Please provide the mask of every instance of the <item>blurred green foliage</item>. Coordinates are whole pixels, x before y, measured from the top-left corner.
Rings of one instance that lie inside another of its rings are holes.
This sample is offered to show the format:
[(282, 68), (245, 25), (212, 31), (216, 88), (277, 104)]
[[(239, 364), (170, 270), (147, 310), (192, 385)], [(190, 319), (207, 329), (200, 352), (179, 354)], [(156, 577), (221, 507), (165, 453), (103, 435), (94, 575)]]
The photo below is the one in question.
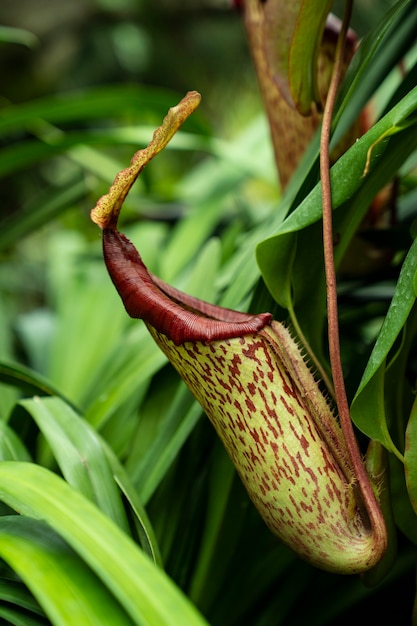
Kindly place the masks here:
[[(123, 229), (136, 244), (149, 268), (162, 278), (195, 295), (233, 307), (274, 308), (280, 318), (285, 315), (265, 290), (255, 258), (256, 245), (278, 231), (284, 216), (280, 197), (266, 123), (240, 15), (220, 1), (136, 0), (3, 0), (0, 6), (0, 66), (3, 84), (0, 105), (0, 378), (0, 459), (19, 462), (14, 466), (1, 463), (0, 574), (0, 616), (9, 624), (72, 624), (66, 612), (74, 597), (65, 593), (65, 566), (79, 578), (74, 593), (89, 618), (107, 595), (108, 623), (173, 624), (203, 623), (193, 604), (213, 626), (303, 624), (322, 626), (350, 619), (360, 621), (371, 611), (373, 622), (383, 625), (409, 623), (414, 598), (415, 520), (402, 476), (393, 459), (393, 497), (400, 526), (398, 557), (390, 574), (376, 588), (365, 588), (359, 579), (329, 575), (301, 562), (273, 538), (258, 518), (202, 412), (148, 336), (141, 322), (129, 320), (104, 270), (97, 229), (89, 221), (88, 212), (138, 147), (146, 144), (165, 113), (190, 88), (202, 92), (202, 106), (164, 153), (143, 172), (122, 213)], [(350, 395), (354, 395), (397, 284), (400, 265), (408, 249), (415, 218), (415, 153), (402, 168), (398, 223), (387, 235), (397, 244), (397, 261), (376, 279), (345, 281), (341, 287), (342, 344)], [(362, 36), (372, 31), (393, 2), (356, 2), (353, 25)], [(377, 91), (377, 112), (390, 107), (390, 97), (400, 98), (401, 82), (395, 69)], [(32, 569), (24, 566), (29, 549), (40, 570), (54, 562), (58, 570), (38, 586)], [(403, 377), (409, 400), (416, 374), (413, 335)], [(109, 562), (100, 562), (100, 531), (108, 538)], [(301, 232), (298, 240), (308, 253), (314, 225)], [(60, 519), (47, 495), (55, 491), (66, 515)], [(136, 543), (123, 544), (123, 553), (118, 555), (118, 538), (121, 531)], [(44, 589), (49, 585), (58, 613), (52, 612)], [(143, 551), (169, 574), (150, 568)], [(66, 516), (73, 515), (79, 534), (71, 533)], [(394, 441), (403, 447), (404, 423)], [(415, 87), (415, 71), (405, 88), (405, 94)], [(130, 577), (123, 589), (123, 558)], [(409, 65), (414, 68), (415, 49), (410, 49)], [(17, 545), (12, 559), (6, 546)], [(36, 488), (37, 499), (24, 496)], [(306, 307), (299, 315), (309, 323)], [(171, 619), (164, 611), (171, 600)], [(64, 479), (75, 490), (70, 497)], [(312, 268), (308, 255), (301, 263)], [(96, 517), (90, 522), (92, 501)], [(184, 590), (186, 599), (170, 582)], [(407, 434), (413, 442), (414, 427)]]

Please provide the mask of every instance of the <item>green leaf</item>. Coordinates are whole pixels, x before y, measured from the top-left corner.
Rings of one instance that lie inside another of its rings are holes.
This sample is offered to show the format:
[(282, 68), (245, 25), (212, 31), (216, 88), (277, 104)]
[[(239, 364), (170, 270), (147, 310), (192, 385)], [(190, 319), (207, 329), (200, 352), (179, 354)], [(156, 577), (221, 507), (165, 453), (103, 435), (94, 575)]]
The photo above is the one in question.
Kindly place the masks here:
[[(21, 609), (26, 610), (39, 615), (43, 615), (43, 612), (38, 604), (23, 583), (14, 581), (5, 577), (0, 579), (0, 606), (2, 602), (4, 602), (16, 605)], [(13, 520), (18, 520), (17, 516), (13, 516)], [(4, 516), (5, 519), (8, 516)]]
[(417, 402), (414, 402), (407, 426), (406, 431), (404, 462), (404, 467), (407, 489), (411, 503), (417, 515)]
[(59, 398), (52, 397), (43, 399), (39, 398), (24, 400), (20, 403), (34, 419), (49, 445), (63, 475), (70, 484), (97, 505), (103, 512), (126, 532), (130, 531), (118, 487), (113, 478), (113, 473), (100, 440), (95, 431), (83, 420), (64, 402)]
[(45, 620), (42, 618), (33, 618), (29, 616), (24, 612), (19, 611), (13, 608), (6, 606), (0, 606), (0, 617), (4, 619), (6, 624), (11, 624), (14, 626), (45, 626)]
[(364, 389), (355, 398), (351, 407), (351, 417), (355, 424), (370, 438), (383, 444), (388, 450), (402, 458), (392, 440), (388, 428), (385, 401), (385, 390), (384, 386), (386, 371), (386, 365), (384, 360), (374, 374)]
[(8, 462), (0, 464), (0, 498), (7, 504), (25, 516), (44, 519), (82, 558), (112, 592), (135, 623), (144, 626), (202, 626), (206, 623), (189, 602), (164, 573), (151, 563), (131, 539), (92, 504), (56, 475), (34, 464)]
[(22, 461), (31, 461), (31, 458), (24, 444), (16, 433), (8, 425), (4, 420), (0, 420), (0, 460), (3, 461), (9, 460)]
[(39, 40), (37, 36), (31, 32), (25, 29), (6, 26), (2, 25), (0, 28), (0, 42), (7, 43), (21, 44), (29, 48), (34, 48), (39, 44)]
[(163, 563), (155, 535), (147, 514), (143, 506), (135, 489), (123, 467), (112, 452), (110, 448), (107, 448), (110, 462), (114, 472), (115, 479), (129, 504), (134, 515), (135, 526), (137, 531), (142, 549), (148, 554), (156, 565), (162, 567)]
[(386, 78), (389, 73), (401, 60), (415, 40), (415, 31), (417, 24), (417, 5), (411, 0), (399, 0), (383, 16), (380, 23), (362, 40), (348, 70), (340, 91), (334, 118), (335, 134), (333, 139), (336, 143), (355, 120), (378, 88)]
[(310, 115), (312, 102), (321, 105), (321, 99), (318, 84), (318, 53), (327, 17), (333, 3), (331, 0), (318, 3), (314, 0), (304, 0), (301, 4), (290, 46), (289, 65), (289, 77), (291, 92), (297, 108), (302, 115)]
[[(415, 88), (383, 118), (352, 146), (337, 162), (331, 169), (332, 197), (335, 214), (335, 230), (341, 235), (335, 253), (337, 262), (339, 262), (375, 194), (393, 177), (417, 144), (417, 123), (403, 133), (399, 131), (392, 137), (376, 144), (381, 137), (389, 130), (393, 132), (417, 110), (417, 88)], [(301, 289), (310, 288), (322, 283), (323, 271), (316, 273), (316, 281), (314, 285), (302, 278), (304, 274), (308, 274), (312, 264), (316, 262), (321, 246), (321, 240), (314, 236), (306, 228), (321, 219), (321, 183), (318, 183), (293, 212), (281, 223), (276, 234), (260, 243), (257, 249), (257, 258), (264, 280), (277, 302), (289, 292), (287, 267), (291, 267), (292, 241), (288, 238), (289, 234), (301, 231), (306, 242), (298, 241), (298, 249), (302, 251), (309, 241), (316, 242), (317, 253), (309, 257), (305, 254), (302, 259), (299, 284)], [(369, 173), (364, 177), (368, 152), (375, 145)], [(303, 297), (298, 293), (293, 293), (293, 299), (295, 303)], [(281, 240), (285, 237), (283, 244), (286, 254), (281, 252)], [(343, 207), (343, 211), (339, 216), (338, 209)]]
[[(129, 526), (121, 499), (119, 489), (123, 492), (134, 512), (142, 547), (158, 564), (162, 563), (153, 530), (146, 513), (125, 471), (112, 450), (99, 436), (92, 427), (59, 398), (25, 400), (20, 403), (35, 420), (51, 449), (63, 475), (69, 483), (94, 503), (129, 535)], [(15, 460), (28, 460), (23, 458)]]
[(351, 406), (351, 416), (356, 425), (368, 436), (379, 441), (392, 452), (398, 454), (392, 442), (388, 432), (384, 394), (384, 381), (387, 358), (401, 332), (405, 326), (413, 307), (416, 298), (413, 288), (413, 281), (417, 266), (417, 242), (415, 239), (404, 261), (391, 303), (357, 391)]
[(416, 298), (413, 288), (413, 281), (415, 273), (417, 269), (417, 240), (414, 241), (403, 263), (394, 294), (388, 311), (367, 365), (357, 392), (355, 398), (356, 399), (383, 363), (405, 324), (414, 304)]
[(59, 391), (48, 379), (37, 372), (19, 363), (9, 363), (4, 361), (0, 361), (0, 380), (7, 384), (15, 386), (23, 390), (26, 394), (49, 395), (57, 395), (65, 399)]
[[(349, 67), (340, 91), (333, 118), (332, 146), (336, 145), (349, 130), (376, 90), (399, 61), (410, 45), (414, 43), (417, 24), (417, 5), (411, 0), (400, 0), (383, 17), (381, 21), (362, 41)], [(286, 215), (304, 199), (307, 191), (311, 190), (318, 178), (319, 133), (314, 138), (291, 181), (287, 188), (271, 230), (278, 229)]]
[(91, 626), (113, 625), (118, 626), (133, 625), (132, 621), (107, 588), (76, 554), (44, 522), (18, 516), (6, 516), (0, 518), (0, 555), (24, 581), (55, 626), (69, 626), (76, 623)]
[(283, 269), (283, 272), (267, 272), (268, 279), (267, 283), (269, 291), (273, 294), (276, 301), (284, 308), (290, 308), (294, 296), (292, 288), (293, 282), (294, 261), (297, 248), (297, 235), (292, 234), (285, 234), (279, 237), (279, 246), (276, 237), (266, 239), (257, 247), (256, 256), (260, 268), (266, 268), (272, 262)]
[[(384, 155), (390, 156), (392, 145), (391, 140), (379, 142), (388, 133), (395, 135), (401, 134), (401, 144), (403, 148), (403, 152), (396, 155), (396, 168), (392, 173), (392, 177), (416, 146), (417, 140), (417, 126), (416, 122), (405, 134), (401, 133), (401, 125), (408, 120), (417, 110), (417, 87), (410, 92), (346, 152), (331, 169), (332, 195), (333, 209), (337, 209), (351, 198), (353, 194), (366, 184), (374, 170), (378, 176), (381, 165), (381, 160)], [(288, 217), (279, 228), (278, 232), (282, 234), (303, 229), (321, 218), (321, 185), (319, 182), (302, 203)], [(372, 147), (376, 147), (372, 155), (370, 172), (365, 176), (365, 167), (367, 163), (368, 152)], [(389, 181), (385, 179), (379, 183), (381, 187)]]

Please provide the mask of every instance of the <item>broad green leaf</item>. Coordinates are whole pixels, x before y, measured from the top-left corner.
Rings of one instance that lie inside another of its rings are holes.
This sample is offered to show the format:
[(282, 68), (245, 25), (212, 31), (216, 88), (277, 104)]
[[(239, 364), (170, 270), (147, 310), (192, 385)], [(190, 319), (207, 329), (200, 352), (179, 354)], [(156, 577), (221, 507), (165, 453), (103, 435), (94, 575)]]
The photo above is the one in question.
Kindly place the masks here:
[(11, 429), (5, 421), (0, 420), (0, 461), (12, 460), (17, 461), (31, 461), (31, 457), (24, 444), (15, 431)]
[[(366, 183), (373, 171), (377, 170), (375, 175), (377, 176), (381, 158), (387, 152), (389, 156), (391, 145), (390, 140), (380, 140), (390, 132), (391, 136), (401, 133), (401, 127), (404, 122), (408, 122), (413, 114), (417, 111), (417, 87), (411, 91), (344, 154), (331, 169), (332, 194), (333, 208), (336, 209), (352, 197), (355, 192)], [(279, 233), (285, 233), (297, 231), (313, 223), (321, 218), (321, 184), (319, 183), (299, 206), (288, 217), (279, 228)], [(401, 142), (404, 147), (404, 154), (397, 157), (399, 167), (415, 147), (417, 130), (415, 122), (401, 137)], [(365, 170), (367, 163), (369, 150), (373, 148), (370, 167), (367, 176)], [(381, 181), (381, 186), (389, 181)], [(392, 176), (396, 173), (392, 171)]]
[(5, 619), (4, 623), (8, 625), (11, 624), (14, 626), (44, 626), (45, 624), (44, 618), (34, 618), (26, 614), (26, 612), (21, 612), (14, 608), (6, 606), (0, 606), (0, 618)]
[[(63, 475), (69, 483), (94, 503), (129, 535), (129, 527), (120, 495), (119, 488), (128, 500), (135, 515), (142, 546), (157, 563), (161, 561), (154, 533), (146, 513), (123, 467), (108, 444), (94, 431), (92, 427), (59, 398), (51, 398), (45, 399), (35, 398), (31, 400), (25, 400), (20, 403), (32, 416), (38, 425), (50, 447)], [(23, 458), (15, 460), (28, 460)]]
[[(383, 395), (383, 379), (386, 361), (390, 351), (405, 325), (415, 302), (415, 296), (413, 288), (413, 281), (417, 266), (417, 242), (415, 239), (403, 263), (393, 298), (359, 386), (351, 406), (351, 415), (356, 425), (368, 436), (379, 441), (393, 451), (392, 444), (387, 435), (387, 428), (385, 414), (385, 405)], [(375, 412), (379, 417), (375, 419)]]
[(52, 397), (43, 399), (37, 398), (24, 400), (20, 403), (34, 419), (49, 445), (61, 471), (68, 483), (93, 502), (112, 520), (128, 533), (129, 528), (118, 487), (114, 480), (112, 471), (100, 440), (96, 432), (65, 403), (60, 398)]
[(56, 475), (34, 464), (7, 462), (0, 464), (0, 499), (23, 515), (45, 520), (81, 557), (111, 591), (134, 622), (143, 626), (176, 626), (180, 623), (186, 626), (202, 626), (206, 623), (170, 579), (149, 560), (127, 535), (123, 532), (92, 504)]
[(384, 360), (380, 365), (368, 383), (354, 399), (351, 408), (351, 417), (355, 424), (370, 438), (381, 443), (391, 452), (401, 457), (393, 442), (388, 429), (386, 408), (385, 403), (385, 391), (384, 384), (386, 372), (386, 365)]
[(19, 363), (10, 363), (3, 361), (0, 364), (0, 380), (7, 384), (15, 386), (23, 390), (26, 394), (49, 395), (57, 395), (63, 398), (63, 396), (55, 386), (46, 378), (37, 372)]
[[(401, 59), (404, 53), (415, 39), (415, 30), (417, 26), (417, 5), (411, 0), (400, 0), (386, 13), (381, 21), (362, 41), (349, 67), (340, 91), (333, 118), (332, 146), (336, 145), (352, 126), (378, 87)], [(318, 173), (319, 133), (316, 133), (288, 187), (282, 200), (275, 224), (270, 225), (271, 232), (279, 229), (283, 219), (293, 208), (297, 207), (317, 182)]]
[(149, 555), (155, 564), (161, 567), (163, 564), (156, 538), (147, 514), (137, 493), (124, 468), (117, 459), (109, 446), (106, 450), (109, 457), (109, 461), (113, 469), (115, 479), (118, 484), (121, 491), (129, 504), (134, 515), (135, 526), (142, 549)]
[(410, 415), (406, 431), (406, 435), (404, 461), (404, 468), (407, 488), (411, 503), (417, 515), (417, 402), (415, 401)]
[[(4, 577), (0, 579), (0, 601), (9, 603), (17, 606), (34, 614), (43, 615), (43, 613), (40, 607), (28, 590), (21, 582), (17, 582)], [(17, 516), (14, 516), (13, 520), (17, 520)]]
[(333, 3), (331, 0), (318, 3), (314, 0), (302, 0), (291, 42), (289, 54), (289, 78), (292, 96), (301, 115), (308, 115), (311, 111), (312, 102), (322, 106), (318, 82), (318, 54), (328, 14)]
[(275, 267), (283, 268), (283, 272), (274, 272), (270, 271), (266, 272), (267, 276), (267, 284), (269, 291), (273, 294), (275, 299), (281, 307), (288, 308), (291, 306), (294, 297), (293, 290), (293, 279), (294, 261), (297, 249), (297, 235), (292, 234), (279, 236), (279, 243), (276, 238), (268, 238), (258, 245), (256, 252), (257, 261), (260, 268), (267, 268), (268, 265), (273, 262)]
[(133, 621), (115, 599), (109, 590), (86, 565), (75, 552), (68, 547), (46, 524), (41, 521), (19, 516), (0, 517), (0, 555), (22, 579), (37, 599), (54, 626), (69, 626), (76, 623), (91, 626), (113, 625), (118, 626), (132, 625)]
[[(417, 88), (415, 88), (383, 118), (352, 146), (336, 163), (331, 170), (333, 208), (336, 212), (335, 220), (337, 231), (342, 235), (336, 251), (336, 258), (340, 259), (361, 220), (372, 198), (394, 175), (417, 145), (417, 123), (406, 131), (399, 132), (389, 139), (376, 144), (382, 135), (388, 131), (398, 127), (417, 110)], [(321, 186), (319, 182), (301, 203), (278, 228), (278, 233), (259, 244), (257, 250), (257, 259), (266, 284), (279, 303), (281, 295), (288, 293), (288, 276), (287, 267), (291, 264), (288, 255), (281, 258), (280, 247), (281, 237), (302, 230), (321, 219)], [(368, 152), (372, 146), (375, 146), (368, 175), (363, 178)], [(342, 224), (337, 224), (337, 209), (343, 206), (344, 210)], [(291, 240), (284, 243), (291, 254)], [(356, 194), (361, 194), (360, 201)], [(321, 240), (317, 240), (318, 248)]]
[(385, 13), (381, 21), (361, 42), (348, 70), (339, 95), (333, 122), (335, 127), (333, 140), (337, 142), (358, 116), (389, 73), (401, 60), (406, 52), (415, 40), (415, 31), (417, 24), (417, 5), (411, 0), (401, 0), (393, 4), (390, 10)]
[(21, 44), (29, 48), (34, 48), (39, 44), (39, 40), (37, 36), (31, 32), (25, 29), (1, 25), (0, 28), (0, 42), (7, 43)]
[(369, 381), (386, 358), (394, 343), (406, 323), (415, 301), (416, 296), (413, 291), (412, 284), (414, 273), (417, 267), (417, 241), (415, 240), (407, 255), (402, 267), (394, 295), (377, 340), (362, 378), (356, 397), (358, 396)]

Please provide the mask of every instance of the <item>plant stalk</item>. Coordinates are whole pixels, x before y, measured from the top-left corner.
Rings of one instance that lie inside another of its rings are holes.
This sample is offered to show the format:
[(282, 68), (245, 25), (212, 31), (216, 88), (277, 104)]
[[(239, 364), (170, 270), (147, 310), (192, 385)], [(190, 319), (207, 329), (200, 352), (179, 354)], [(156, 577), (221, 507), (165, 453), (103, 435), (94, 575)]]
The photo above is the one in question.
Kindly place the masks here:
[(346, 35), (348, 30), (352, 9), (353, 0), (347, 0), (345, 12), (336, 50), (336, 56), (329, 90), (324, 109), (320, 142), (320, 171), (322, 187), (323, 227), (323, 243), (327, 296), (328, 334), (330, 362), (335, 392), (335, 398), (342, 430), (351, 461), (357, 477), (359, 490), (368, 515), (370, 523), (377, 536), (381, 538), (385, 535), (384, 522), (378, 503), (364, 466), (361, 454), (355, 436), (352, 424), (344, 379), (340, 350), (336, 272), (334, 263), (332, 209), (329, 144), (330, 144), (332, 117), (337, 92), (341, 76)]

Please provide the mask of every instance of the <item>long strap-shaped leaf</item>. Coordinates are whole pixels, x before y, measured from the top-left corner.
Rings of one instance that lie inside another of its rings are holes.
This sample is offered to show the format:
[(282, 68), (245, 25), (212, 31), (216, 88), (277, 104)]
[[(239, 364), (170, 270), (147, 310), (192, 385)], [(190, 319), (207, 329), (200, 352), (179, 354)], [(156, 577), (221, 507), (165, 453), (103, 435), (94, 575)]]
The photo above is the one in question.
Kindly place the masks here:
[(135, 623), (144, 626), (205, 626), (205, 621), (181, 592), (161, 570), (155, 566), (133, 541), (91, 503), (59, 477), (51, 472), (34, 464), (13, 461), (0, 463), (0, 500), (22, 514), (30, 517), (43, 519), (65, 540), (92, 569), (113, 594)]
[(13, 569), (31, 590), (50, 619), (54, 626), (68, 626), (75, 623), (85, 626), (132, 626), (133, 622), (123, 608), (105, 586), (79, 556), (43, 522), (19, 516), (6, 516), (0, 518), (0, 555)]

